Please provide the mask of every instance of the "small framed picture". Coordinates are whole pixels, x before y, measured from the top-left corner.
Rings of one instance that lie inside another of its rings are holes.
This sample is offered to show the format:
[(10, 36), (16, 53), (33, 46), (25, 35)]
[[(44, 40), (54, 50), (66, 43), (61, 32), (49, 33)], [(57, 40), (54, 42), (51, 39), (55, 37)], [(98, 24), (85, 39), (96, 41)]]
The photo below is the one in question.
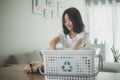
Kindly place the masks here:
[(62, 15), (64, 11), (65, 7), (64, 3), (60, 2), (58, 2), (57, 5), (57, 12), (58, 16), (62, 16)]
[(51, 17), (52, 19), (56, 19), (57, 17), (57, 12), (55, 10), (51, 10)]
[(47, 9), (44, 9), (44, 17), (47, 18), (51, 18), (51, 10)]
[(36, 14), (41, 15), (43, 11), (42, 0), (32, 0), (32, 10), (33, 14)]
[(55, 5), (55, 0), (46, 0), (46, 5), (50, 7), (56, 6)]

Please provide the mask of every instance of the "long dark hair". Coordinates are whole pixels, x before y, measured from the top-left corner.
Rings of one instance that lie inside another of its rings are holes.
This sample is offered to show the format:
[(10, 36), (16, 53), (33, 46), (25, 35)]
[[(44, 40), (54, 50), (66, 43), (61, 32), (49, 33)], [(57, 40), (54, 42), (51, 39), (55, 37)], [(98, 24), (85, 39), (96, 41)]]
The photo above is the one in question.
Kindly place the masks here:
[(73, 7), (67, 9), (63, 12), (62, 21), (63, 30), (66, 35), (69, 34), (70, 31), (67, 29), (64, 23), (64, 18), (66, 13), (67, 14), (72, 22), (73, 26), (73, 28), (74, 32), (79, 33), (83, 31), (84, 29), (84, 23), (83, 23), (81, 15), (79, 11), (77, 11), (79, 10)]

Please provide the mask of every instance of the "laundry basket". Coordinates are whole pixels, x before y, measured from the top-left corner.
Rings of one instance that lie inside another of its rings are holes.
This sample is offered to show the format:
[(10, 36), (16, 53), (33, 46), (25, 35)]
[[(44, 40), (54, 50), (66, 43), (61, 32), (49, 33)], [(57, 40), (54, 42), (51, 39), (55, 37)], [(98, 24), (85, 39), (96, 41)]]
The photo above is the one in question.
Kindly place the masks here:
[[(40, 70), (40, 74), (41, 73), (45, 75), (45, 80), (95, 80), (95, 78), (99, 71), (102, 67), (102, 58), (100, 56), (96, 56), (94, 50), (42, 50), (41, 53), (42, 51), (44, 62), (44, 72), (45, 73), (41, 72), (41, 68)], [(95, 61), (97, 57), (98, 59), (98, 63), (96, 64), (98, 64), (96, 67)]]

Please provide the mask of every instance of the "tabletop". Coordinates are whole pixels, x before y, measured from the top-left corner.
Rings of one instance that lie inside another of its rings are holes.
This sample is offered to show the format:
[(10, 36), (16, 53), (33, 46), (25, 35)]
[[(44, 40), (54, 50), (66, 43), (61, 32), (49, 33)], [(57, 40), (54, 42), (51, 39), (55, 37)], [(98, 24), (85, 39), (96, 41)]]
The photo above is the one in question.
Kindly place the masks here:
[(38, 73), (30, 74), (31, 73), (28, 74), (23, 71), (23, 68), (26, 66), (24, 65), (16, 65), (12, 66), (0, 68), (0, 80), (44, 80), (44, 76)]
[[(25, 65), (12, 65), (14, 66), (4, 67), (0, 68), (0, 80), (44, 80), (44, 76), (38, 73), (30, 74), (25, 73), (23, 70), (23, 69)], [(99, 72), (99, 74), (97, 76), (97, 80), (120, 80), (120, 73), (116, 73), (104, 72)]]

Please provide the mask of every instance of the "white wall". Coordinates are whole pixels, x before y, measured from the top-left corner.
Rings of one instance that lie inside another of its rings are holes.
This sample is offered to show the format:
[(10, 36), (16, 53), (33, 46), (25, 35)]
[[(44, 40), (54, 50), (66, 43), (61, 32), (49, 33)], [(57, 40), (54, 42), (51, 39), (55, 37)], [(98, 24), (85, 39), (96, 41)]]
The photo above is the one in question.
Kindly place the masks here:
[[(52, 18), (47, 19), (43, 17), (43, 13), (42, 15), (38, 15), (32, 14), (32, 0), (0, 0), (0, 63), (5, 62), (5, 60), (9, 54), (16, 53), (20, 52), (33, 50), (37, 49), (39, 50), (43, 49), (47, 49), (49, 46), (49, 42), (52, 37), (60, 31), (62, 30), (61, 22), (61, 18), (59, 17), (55, 17), (57, 18), (51, 19)], [(79, 9), (83, 18), (84, 22), (86, 22), (86, 10), (84, 0), (55, 0), (56, 2), (59, 1), (63, 2), (65, 4), (66, 8), (73, 6)], [(44, 2), (43, 4), (44, 8), (46, 7)], [(43, 0), (43, 2), (45, 1), (47, 0)]]

